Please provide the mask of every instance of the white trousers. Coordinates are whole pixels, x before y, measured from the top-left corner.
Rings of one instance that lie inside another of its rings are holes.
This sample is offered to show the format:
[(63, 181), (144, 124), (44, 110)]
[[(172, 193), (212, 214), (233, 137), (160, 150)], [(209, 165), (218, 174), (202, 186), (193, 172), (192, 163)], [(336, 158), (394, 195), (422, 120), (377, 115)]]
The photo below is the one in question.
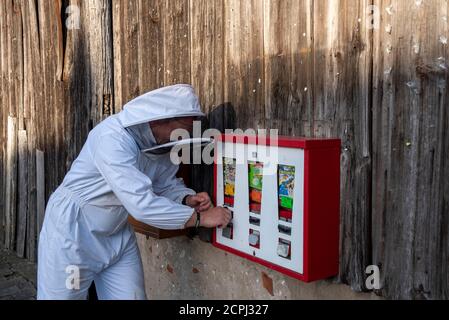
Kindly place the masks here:
[(94, 234), (84, 227), (81, 211), (73, 198), (62, 192), (58, 192), (50, 199), (45, 218), (44, 224), (39, 238), (38, 255), (38, 286), (37, 299), (42, 300), (85, 300), (92, 282), (95, 284), (99, 300), (146, 300), (142, 263), (135, 235), (129, 225), (120, 232), (110, 237), (105, 237)]
[(45, 259), (46, 249), (41, 247), (46, 244), (40, 243), (39, 247), (38, 276), (38, 300), (86, 300), (89, 288), (94, 280), (99, 300), (146, 300), (144, 285), (143, 271), (139, 252), (137, 244), (130, 245), (119, 260), (114, 264), (110, 266), (98, 273), (85, 268), (78, 268), (77, 265), (63, 264), (67, 266), (65, 272), (54, 272), (56, 268), (52, 268), (52, 274), (48, 275), (48, 270), (43, 270), (48, 268), (48, 264), (42, 263)]

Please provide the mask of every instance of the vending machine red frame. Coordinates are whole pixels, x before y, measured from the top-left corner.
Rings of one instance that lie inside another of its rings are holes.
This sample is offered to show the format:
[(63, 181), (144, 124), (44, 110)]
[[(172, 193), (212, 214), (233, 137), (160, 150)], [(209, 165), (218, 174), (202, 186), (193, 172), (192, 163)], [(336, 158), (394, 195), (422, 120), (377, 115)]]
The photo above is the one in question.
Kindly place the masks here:
[[(310, 282), (327, 278), (337, 275), (339, 270), (339, 246), (340, 212), (340, 167), (341, 139), (311, 139), (305, 138), (279, 137), (275, 143), (269, 137), (245, 136), (224, 134), (217, 140), (223, 142), (251, 144), (257, 144), (276, 145), (283, 148), (294, 148), (304, 150), (304, 190), (303, 247), (303, 273), (301, 274), (230, 247), (217, 243), (217, 230), (213, 234), (213, 245), (216, 247), (259, 264), (305, 282)], [(214, 170), (214, 200), (217, 204), (217, 161), (215, 161)]]

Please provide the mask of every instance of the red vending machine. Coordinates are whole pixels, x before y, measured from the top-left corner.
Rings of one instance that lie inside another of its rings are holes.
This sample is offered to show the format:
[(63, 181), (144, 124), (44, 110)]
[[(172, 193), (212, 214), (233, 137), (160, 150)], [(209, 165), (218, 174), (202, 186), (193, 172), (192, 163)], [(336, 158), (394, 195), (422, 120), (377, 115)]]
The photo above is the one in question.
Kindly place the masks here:
[(339, 219), (340, 197), (340, 159), (341, 141), (336, 139), (313, 139), (282, 137), (269, 138), (260, 136), (224, 135), (215, 142), (215, 205), (229, 208), (233, 213), (233, 221), (227, 228), (214, 230), (213, 244), (217, 247), (298, 279), (307, 282), (328, 278), (338, 274), (339, 260)]

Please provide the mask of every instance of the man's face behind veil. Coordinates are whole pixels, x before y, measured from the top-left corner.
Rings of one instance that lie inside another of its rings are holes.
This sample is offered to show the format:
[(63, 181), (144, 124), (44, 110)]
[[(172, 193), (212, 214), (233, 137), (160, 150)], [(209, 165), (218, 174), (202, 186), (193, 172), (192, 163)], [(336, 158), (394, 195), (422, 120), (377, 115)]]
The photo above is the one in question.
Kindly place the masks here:
[(195, 121), (199, 121), (200, 119), (193, 117), (185, 117), (181, 118), (177, 118), (169, 119), (154, 121), (149, 123), (150, 126), (157, 143), (159, 145), (170, 142), (171, 135), (174, 130), (182, 129), (188, 131), (191, 137), (193, 129), (193, 125)]

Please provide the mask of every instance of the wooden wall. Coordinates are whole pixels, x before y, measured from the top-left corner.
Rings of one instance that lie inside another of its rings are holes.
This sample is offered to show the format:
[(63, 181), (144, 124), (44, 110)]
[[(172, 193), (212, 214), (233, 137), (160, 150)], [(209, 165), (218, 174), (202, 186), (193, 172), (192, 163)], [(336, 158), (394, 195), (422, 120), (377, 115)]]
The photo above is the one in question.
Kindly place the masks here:
[[(127, 101), (149, 90), (176, 83), (193, 83), (207, 113), (226, 103), (234, 109), (238, 128), (278, 128), (281, 134), (301, 136), (338, 137), (342, 138), (341, 265), (338, 281), (351, 285), (354, 290), (365, 290), (365, 267), (373, 264), (380, 265), (383, 289), (377, 292), (389, 298), (449, 298), (449, 156), (448, 67), (448, 0), (409, 1), (405, 0), (118, 0), (5, 0), (0, 2), (0, 143), (0, 184), (0, 241), (20, 255), (35, 260), (36, 238), (43, 215), (45, 201), (62, 180), (83, 144), (89, 130), (104, 118), (120, 110)], [(380, 14), (379, 28), (369, 28), (373, 4)], [(79, 29), (68, 29), (65, 22), (76, 17), (79, 7)]]

